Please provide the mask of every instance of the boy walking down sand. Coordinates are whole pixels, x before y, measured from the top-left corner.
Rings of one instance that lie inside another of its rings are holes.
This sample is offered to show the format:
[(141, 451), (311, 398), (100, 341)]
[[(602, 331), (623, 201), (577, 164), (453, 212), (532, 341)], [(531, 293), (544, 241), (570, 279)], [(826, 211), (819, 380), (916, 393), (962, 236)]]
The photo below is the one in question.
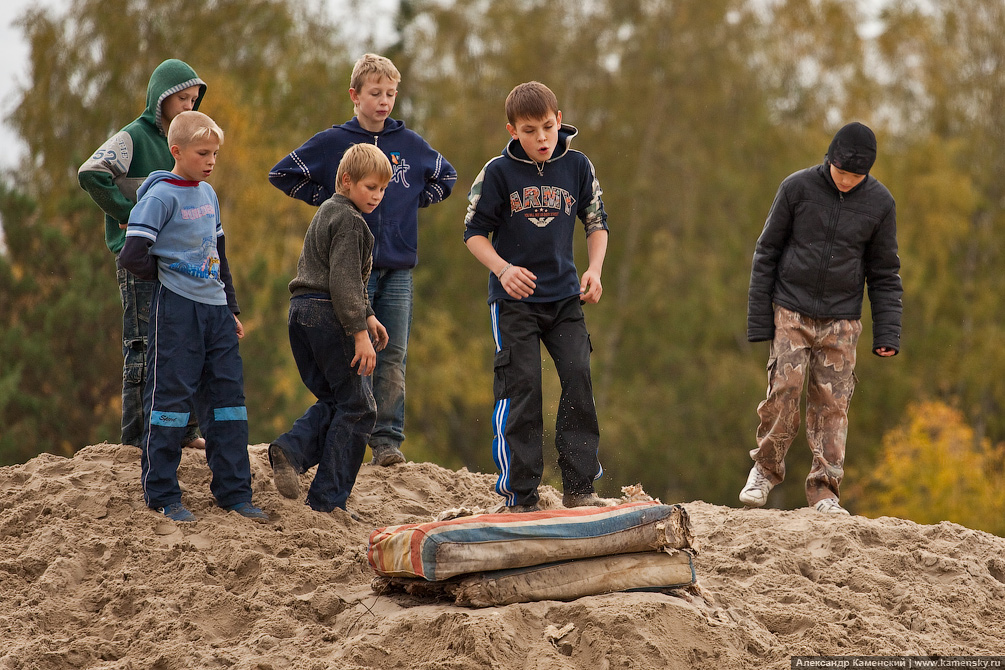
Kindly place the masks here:
[(317, 400), (287, 433), (278, 437), (268, 448), (277, 490), (286, 497), (297, 498), (300, 494), (298, 475), (317, 465), (316, 473), (305, 500), (313, 510), (324, 512), (345, 509), (376, 420), (375, 400), (364, 380), (377, 366), (377, 353), (387, 345), (389, 334), (374, 314), (367, 297), (367, 284), (371, 270), (374, 239), (362, 215), (379, 206), (392, 175), (392, 167), (382, 152), (371, 144), (357, 144), (345, 151), (336, 175), (337, 192), (319, 208), (307, 230), (295, 277), (288, 285), (292, 294), (289, 315), (290, 343), (302, 380)]
[(369, 441), (375, 465), (388, 466), (406, 461), (400, 447), (404, 439), (405, 399), (405, 372), (412, 317), (413, 292), (412, 271), (418, 260), (418, 210), (447, 199), (457, 178), (454, 168), (418, 134), (406, 128), (403, 122), (391, 118), (401, 78), (399, 71), (389, 59), (372, 54), (366, 54), (355, 63), (348, 92), (355, 108), (355, 116), (347, 122), (319, 132), (273, 167), (269, 175), (270, 182), (288, 195), (318, 207), (327, 201), (337, 190), (336, 172), (343, 154), (352, 144), (365, 143), (380, 147), (392, 165), (392, 175), (385, 197), (379, 207), (363, 215), (374, 238), (373, 267), (367, 289), (370, 302), (378, 320), (386, 326), (389, 338), (388, 346), (378, 354), (377, 365), (372, 377), (372, 388), (377, 405), (377, 421)]
[(856, 382), (854, 372), (864, 290), (867, 284), (873, 319), (873, 353), (888, 358), (899, 353), (903, 294), (897, 243), (895, 202), (887, 188), (870, 174), (878, 149), (873, 131), (859, 122), (843, 126), (834, 136), (823, 164), (796, 172), (781, 183), (754, 252), (748, 300), (748, 341), (770, 340), (767, 398), (758, 406), (757, 448), (749, 452), (755, 463), (738, 498), (746, 507), (764, 507), (769, 491), (785, 478), (785, 457), (799, 428), (801, 391), (807, 379), (806, 435), (814, 458), (804, 486), (808, 505), (823, 513), (849, 514), (839, 503), (848, 426), (847, 414)]
[(144, 424), (141, 443), (142, 482), (146, 504), (175, 521), (195, 521), (195, 515), (184, 506), (177, 478), (181, 438), (189, 422), (190, 407), (195, 407), (206, 441), (206, 458), (213, 475), (210, 488), (219, 506), (262, 522), (270, 518), (252, 503), (247, 414), (243, 385), (243, 368), (238, 342), (244, 333), (227, 257), (217, 195), (208, 183), (224, 134), (214, 121), (199, 111), (184, 111), (173, 120), (167, 138), (176, 163), (172, 171), (154, 171), (138, 190), (139, 201), (131, 212), (119, 263), (142, 280), (155, 281), (151, 306), (147, 377), (144, 393)]
[[(593, 481), (603, 474), (598, 458), (599, 431), (590, 370), (591, 345), (581, 304), (596, 304), (602, 296), (601, 274), (608, 241), (607, 217), (593, 166), (585, 155), (569, 147), (578, 130), (563, 123), (555, 93), (537, 81), (517, 85), (506, 99), (507, 128), (512, 138), (501, 155), (487, 162), (471, 187), (463, 237), (474, 257), (489, 269), (489, 300), (495, 347), (493, 455), (500, 472), (495, 489), (511, 512), (537, 511), (538, 489), (543, 472), (543, 428), (540, 344), (544, 343), (555, 363), (562, 389), (556, 425), (556, 445), (566, 507), (607, 504), (594, 493)], [(573, 258), (573, 239), (578, 217), (586, 231), (589, 266), (580, 279)]]

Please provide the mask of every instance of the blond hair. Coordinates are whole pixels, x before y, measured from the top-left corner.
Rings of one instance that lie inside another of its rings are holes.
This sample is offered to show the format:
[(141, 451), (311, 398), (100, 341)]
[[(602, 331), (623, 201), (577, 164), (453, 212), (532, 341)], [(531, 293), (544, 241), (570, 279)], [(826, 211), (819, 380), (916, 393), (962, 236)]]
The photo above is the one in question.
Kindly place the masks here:
[(167, 136), (169, 146), (176, 146), (183, 147), (195, 141), (207, 139), (216, 139), (221, 146), (224, 141), (224, 131), (206, 114), (196, 111), (182, 111), (170, 123)]
[(379, 80), (385, 77), (396, 84), (400, 82), (401, 75), (390, 59), (368, 52), (358, 59), (354, 65), (350, 81), (350, 87), (358, 93), (365, 83), (367, 78), (372, 76)]
[(557, 115), (558, 109), (557, 96), (545, 85), (536, 81), (532, 81), (516, 85), (508, 95), (505, 102), (505, 109), (508, 122), (514, 126), (519, 119), (537, 120), (546, 118), (551, 112)]
[(344, 176), (348, 176), (351, 182), (356, 183), (369, 176), (375, 176), (386, 185), (392, 177), (392, 169), (389, 161), (385, 154), (373, 144), (362, 143), (353, 145), (345, 151), (337, 169), (336, 180), (336, 192), (342, 195), (346, 195), (348, 190), (343, 183)]

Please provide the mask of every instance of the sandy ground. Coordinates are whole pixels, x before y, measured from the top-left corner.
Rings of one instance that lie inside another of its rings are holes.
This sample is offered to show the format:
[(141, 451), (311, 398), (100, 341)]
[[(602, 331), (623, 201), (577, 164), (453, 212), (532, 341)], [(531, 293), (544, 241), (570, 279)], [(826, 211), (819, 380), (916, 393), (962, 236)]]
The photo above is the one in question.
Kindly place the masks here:
[[(136, 448), (103, 444), (85, 448), (71, 459), (44, 454), (22, 465), (0, 468), (0, 669), (163, 670), (205, 668), (265, 670), (354, 668), (483, 669), (714, 669), (789, 668), (792, 655), (1005, 655), (1005, 539), (950, 523), (928, 526), (893, 518), (825, 517), (811, 510), (745, 510), (685, 501), (701, 551), (695, 563), (702, 594), (618, 593), (564, 602), (548, 601), (481, 609), (374, 592), (365, 553), (370, 531), (381, 526), (428, 521), (441, 510), (462, 506), (486, 508), (499, 500), (491, 491), (495, 475), (447, 470), (433, 464), (411, 463), (385, 468), (363, 465), (350, 503), (362, 523), (341, 512), (325, 516), (275, 492), (264, 445), (251, 446), (255, 501), (275, 518), (264, 525), (214, 507), (203, 451), (185, 450), (179, 472), (187, 504), (200, 518), (195, 524), (175, 524), (143, 506)], [(547, 488), (542, 504), (558, 508), (561, 496)], [(546, 632), (573, 627), (556, 643)]]

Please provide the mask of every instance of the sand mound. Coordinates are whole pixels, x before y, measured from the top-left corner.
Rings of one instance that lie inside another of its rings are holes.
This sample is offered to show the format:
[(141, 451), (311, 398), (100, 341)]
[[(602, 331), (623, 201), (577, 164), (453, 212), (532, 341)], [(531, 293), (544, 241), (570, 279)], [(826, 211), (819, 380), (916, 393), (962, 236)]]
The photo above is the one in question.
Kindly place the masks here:
[[(255, 501), (276, 518), (272, 524), (259, 524), (213, 506), (203, 452), (185, 449), (179, 473), (187, 504), (201, 519), (193, 525), (174, 524), (142, 506), (137, 449), (104, 443), (86, 448), (70, 459), (43, 454), (25, 464), (0, 469), (0, 669), (154, 669), (228, 668), (258, 670), (355, 668), (492, 669), (637, 668), (789, 668), (791, 655), (1000, 655), (1005, 653), (1005, 539), (949, 523), (929, 527), (893, 518), (826, 518), (812, 511), (745, 511), (698, 502), (686, 503), (701, 549), (695, 565), (706, 597), (641, 593), (587, 597), (570, 603), (542, 602), (476, 610), (373, 592), (365, 552), (369, 531), (383, 525), (428, 521), (442, 509), (494, 505), (493, 476), (414, 462), (385, 469), (364, 465), (349, 505), (364, 519), (359, 524), (345, 514), (322, 515), (279, 495), (271, 483), (265, 444), (251, 447)], [(549, 488), (543, 496), (545, 506), (558, 506), (559, 495)]]

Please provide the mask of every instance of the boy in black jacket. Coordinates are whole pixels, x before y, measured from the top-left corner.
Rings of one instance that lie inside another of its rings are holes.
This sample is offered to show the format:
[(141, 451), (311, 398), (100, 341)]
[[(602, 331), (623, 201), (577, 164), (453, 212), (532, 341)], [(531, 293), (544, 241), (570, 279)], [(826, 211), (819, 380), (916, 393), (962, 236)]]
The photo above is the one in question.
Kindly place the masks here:
[(806, 415), (807, 437), (814, 459), (805, 485), (808, 504), (824, 513), (849, 514), (839, 503), (848, 424), (847, 413), (856, 381), (854, 371), (864, 289), (867, 284), (873, 319), (873, 353), (886, 358), (899, 353), (903, 294), (896, 236), (895, 201), (885, 186), (868, 174), (876, 158), (876, 137), (868, 127), (853, 121), (837, 131), (823, 164), (791, 174), (780, 186), (755, 249), (748, 298), (748, 341), (770, 340), (767, 398), (758, 406), (757, 448), (750, 452), (755, 463), (738, 498), (748, 507), (763, 507), (770, 490), (785, 478), (784, 458), (799, 428), (800, 401), (804, 380), (808, 378)]
[[(494, 458), (500, 470), (496, 488), (510, 512), (537, 511), (538, 489), (543, 469), (543, 431), (540, 344), (544, 343), (553, 359), (563, 387), (556, 424), (556, 443), (564, 490), (564, 506), (603, 506), (606, 502), (594, 493), (593, 481), (603, 473), (598, 459), (599, 431), (590, 372), (591, 346), (581, 304), (598, 302), (602, 294), (601, 275), (609, 233), (599, 183), (588, 157), (568, 147), (577, 130), (562, 123), (556, 95), (542, 83), (530, 82), (516, 86), (506, 99), (507, 128), (513, 138), (501, 155), (487, 162), (470, 189), (464, 236), (468, 248), (489, 271), (489, 300), (496, 351), (495, 360)], [(589, 267), (579, 279), (573, 256), (573, 237), (578, 217), (586, 231)]]

